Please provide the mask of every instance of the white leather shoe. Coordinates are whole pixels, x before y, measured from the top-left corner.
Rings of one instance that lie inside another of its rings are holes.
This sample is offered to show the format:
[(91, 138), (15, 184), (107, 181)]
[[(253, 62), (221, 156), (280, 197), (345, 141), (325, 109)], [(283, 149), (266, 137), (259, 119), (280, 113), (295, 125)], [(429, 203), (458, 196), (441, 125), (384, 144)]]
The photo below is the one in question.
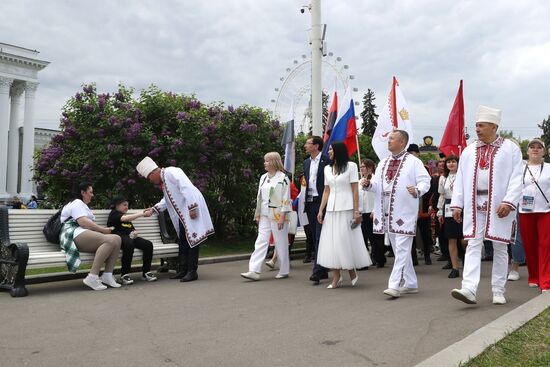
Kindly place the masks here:
[(265, 265), (266, 263), (266, 267), (267, 266), (272, 270), (274, 270), (275, 266), (275, 261), (271, 260), (267, 261), (266, 261)]
[(476, 304), (477, 302), (475, 294), (466, 289), (453, 289), (451, 293), (452, 297), (461, 301), (468, 304)]
[(412, 288), (404, 287), (400, 287), (399, 290), (400, 293), (403, 294), (415, 294), (419, 292), (418, 288)]
[(290, 276), (287, 274), (280, 274), (280, 273), (276, 275), (275, 278), (276, 279), (282, 279), (287, 278)]
[(399, 290), (393, 289), (391, 288), (389, 288), (385, 290), (384, 289), (383, 293), (393, 298), (399, 298), (401, 294), (400, 294)]
[(332, 283), (327, 286), (327, 289), (333, 289), (342, 287), (343, 283), (343, 277), (340, 277), (335, 287), (334, 285), (333, 287)]
[(520, 279), (520, 276), (518, 272), (514, 270), (511, 270), (508, 275), (507, 279), (510, 281), (516, 281)]
[(260, 274), (259, 274), (255, 272), (249, 271), (247, 272), (239, 274), (241, 275), (241, 277), (251, 280), (256, 281), (260, 280)]
[(503, 293), (493, 293), (493, 298), (492, 303), (496, 305), (502, 305), (506, 304), (507, 301), (506, 300)]

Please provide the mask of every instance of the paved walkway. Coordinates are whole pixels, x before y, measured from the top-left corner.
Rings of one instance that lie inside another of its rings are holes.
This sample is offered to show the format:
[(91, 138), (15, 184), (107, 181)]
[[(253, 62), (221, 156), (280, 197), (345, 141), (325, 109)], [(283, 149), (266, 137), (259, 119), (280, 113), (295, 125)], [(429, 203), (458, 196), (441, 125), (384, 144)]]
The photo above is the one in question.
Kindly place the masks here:
[(357, 288), (350, 288), (348, 276), (344, 289), (326, 290), (327, 281), (315, 287), (308, 280), (310, 266), (295, 259), (292, 263), (290, 279), (274, 280), (275, 272), (265, 272), (261, 282), (250, 282), (240, 278), (239, 273), (247, 270), (247, 261), (202, 265), (199, 269), (200, 281), (185, 284), (169, 279), (165, 273), (157, 283), (136, 282), (131, 286), (99, 292), (90, 291), (78, 280), (31, 285), (29, 297), (13, 299), (6, 293), (0, 293), (0, 365), (5, 366), (234, 366), (392, 366), (412, 366), (454, 343), (539, 294), (538, 290), (527, 288), (525, 267), (520, 268), (521, 282), (508, 282), (507, 305), (492, 306), (490, 288), (490, 263), (484, 263), (477, 305), (469, 306), (450, 298), (450, 289), (459, 286), (460, 280), (446, 278), (447, 271), (439, 270), (443, 263), (416, 267), (421, 289), (421, 293), (390, 300), (382, 294), (391, 268), (362, 270)]

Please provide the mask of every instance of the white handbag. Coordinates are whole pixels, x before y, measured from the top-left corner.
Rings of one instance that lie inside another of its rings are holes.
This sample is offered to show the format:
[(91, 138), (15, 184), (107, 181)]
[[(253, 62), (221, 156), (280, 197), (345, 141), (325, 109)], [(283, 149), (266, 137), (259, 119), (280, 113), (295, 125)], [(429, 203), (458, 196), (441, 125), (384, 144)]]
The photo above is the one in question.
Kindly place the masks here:
[(291, 234), (296, 234), (297, 228), (297, 223), (298, 219), (297, 212), (295, 211), (290, 211), (292, 212), (288, 212), (287, 214), (289, 218), (289, 226), (288, 233)]

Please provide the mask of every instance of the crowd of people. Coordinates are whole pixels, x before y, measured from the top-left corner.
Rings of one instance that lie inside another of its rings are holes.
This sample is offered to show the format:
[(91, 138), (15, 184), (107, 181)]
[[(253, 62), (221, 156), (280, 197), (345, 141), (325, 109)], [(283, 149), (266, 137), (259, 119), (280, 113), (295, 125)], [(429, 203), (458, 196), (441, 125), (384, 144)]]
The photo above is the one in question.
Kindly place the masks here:
[[(450, 270), (447, 278), (459, 278), (462, 261), (462, 285), (451, 292), (453, 298), (475, 305), (480, 276), (481, 261), (490, 257), (493, 261), (491, 282), (494, 304), (505, 304), (505, 283), (520, 279), (518, 267), (526, 263), (528, 271), (528, 286), (550, 291), (550, 169), (544, 170), (545, 143), (537, 138), (528, 143), (528, 160), (524, 163), (518, 144), (498, 136), (497, 131), (501, 121), (501, 111), (480, 105), (476, 115), (476, 132), (478, 140), (461, 151), (443, 158), (433, 173), (419, 158), (418, 146), (409, 143), (408, 132), (396, 129), (388, 135), (388, 156), (377, 164), (368, 158), (360, 162), (360, 166), (349, 160), (348, 150), (343, 142), (332, 142), (324, 155), (324, 140), (317, 136), (308, 136), (304, 148), (309, 157), (304, 161), (298, 189), (284, 168), (279, 152), (270, 152), (264, 155), (264, 173), (259, 180), (254, 218), (257, 224), (258, 233), (247, 271), (239, 275), (254, 282), (260, 280), (263, 265), (278, 270), (275, 279), (288, 279), (290, 270), (289, 245), (292, 245), (297, 226), (303, 226), (307, 240), (304, 263), (312, 262), (311, 282), (316, 286), (332, 274), (327, 289), (336, 289), (344, 285), (344, 273), (348, 272), (351, 286), (357, 285), (360, 270), (373, 266), (384, 268), (389, 256), (395, 257), (384, 294), (392, 298), (419, 292), (419, 285), (414, 266), (418, 264), (417, 247), (421, 248), (425, 264), (431, 266), (434, 244), (438, 243), (442, 255), (436, 260), (447, 261), (443, 268)], [(94, 214), (88, 206), (94, 195), (92, 183), (81, 183), (61, 212), (62, 229), (60, 239), (69, 270), (76, 271), (80, 264), (80, 252), (95, 253), (92, 267), (83, 283), (95, 290), (132, 284), (131, 264), (135, 247), (143, 251), (142, 280), (151, 282), (157, 279), (151, 268), (153, 244), (139, 235), (131, 221), (167, 210), (179, 238), (179, 267), (173, 278), (185, 282), (198, 280), (199, 245), (215, 232), (204, 197), (179, 167), (161, 168), (147, 156), (135, 167), (139, 174), (161, 189), (163, 197), (156, 205), (136, 214), (128, 214), (128, 200), (123, 197), (114, 197), (106, 228), (96, 224)], [(114, 266), (122, 250), (121, 275), (119, 282), (113, 276)], [(273, 257), (265, 262), (270, 244), (275, 248)], [(417, 229), (422, 246), (416, 245)], [(509, 270), (509, 251), (513, 256)]]

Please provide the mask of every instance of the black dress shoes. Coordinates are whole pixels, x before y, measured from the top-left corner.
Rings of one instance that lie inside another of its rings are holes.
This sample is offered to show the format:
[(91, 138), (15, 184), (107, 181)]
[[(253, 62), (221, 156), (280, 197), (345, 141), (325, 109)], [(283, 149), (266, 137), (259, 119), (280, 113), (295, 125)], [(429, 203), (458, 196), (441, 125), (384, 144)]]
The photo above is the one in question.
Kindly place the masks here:
[(318, 285), (320, 282), (320, 277), (316, 274), (312, 274), (309, 279), (310, 281), (314, 282), (315, 285)]
[(455, 278), (459, 277), (459, 270), (457, 269), (452, 269), (448, 276), (448, 278)]
[(194, 272), (188, 272), (185, 276), (180, 279), (180, 282), (187, 282), (194, 281), (198, 279), (198, 276), (197, 272), (193, 271)]
[(303, 260), (303, 263), (311, 263), (312, 261), (311, 257), (310, 256), (306, 256)]
[(171, 279), (180, 279), (184, 278), (187, 273), (187, 271), (180, 271), (176, 273), (176, 274), (169, 277)]

